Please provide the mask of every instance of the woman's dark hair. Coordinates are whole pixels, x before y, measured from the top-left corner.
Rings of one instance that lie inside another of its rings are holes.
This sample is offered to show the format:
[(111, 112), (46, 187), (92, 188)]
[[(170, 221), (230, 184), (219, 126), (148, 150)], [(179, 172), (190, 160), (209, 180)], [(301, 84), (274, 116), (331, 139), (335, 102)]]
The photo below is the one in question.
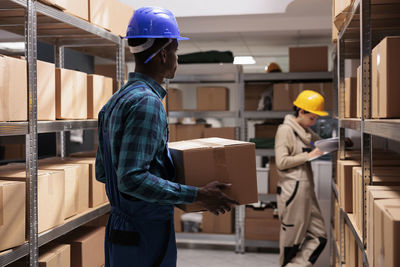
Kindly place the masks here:
[[(294, 114), (296, 118), (297, 117), (299, 116), (299, 111), (302, 110), (302, 109), (296, 106), (293, 106), (293, 110), (296, 112)], [(303, 110), (305, 114), (310, 113), (310, 112)]]

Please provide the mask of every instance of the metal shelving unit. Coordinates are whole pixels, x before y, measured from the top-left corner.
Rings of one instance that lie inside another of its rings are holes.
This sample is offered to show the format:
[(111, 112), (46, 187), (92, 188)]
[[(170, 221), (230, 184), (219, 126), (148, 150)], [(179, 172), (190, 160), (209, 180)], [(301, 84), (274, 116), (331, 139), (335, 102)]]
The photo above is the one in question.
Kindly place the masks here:
[(284, 72), (280, 73), (254, 73), (244, 74), (244, 80), (247, 82), (265, 82), (298, 81), (304, 81), (327, 80), (332, 80), (333, 76), (333, 72)]
[(117, 78), (119, 82), (123, 83), (124, 70), (122, 66), (125, 59), (125, 43), (120, 37), (90, 23), (34, 0), (2, 0), (0, 4), (0, 29), (24, 36), (26, 49), (25, 56), (27, 61), (28, 77), (28, 122), (14, 122), (0, 123), (0, 136), (21, 135), (26, 135), (26, 174), (29, 181), (26, 185), (27, 213), (27, 236), (28, 242), (18, 247), (0, 253), (0, 266), (4, 266), (22, 257), (29, 255), (30, 266), (38, 267), (38, 247), (104, 214), (110, 210), (110, 206), (106, 205), (99, 207), (64, 222), (66, 223), (39, 235), (37, 226), (38, 222), (37, 203), (37, 162), (38, 158), (37, 151), (38, 133), (53, 132), (58, 132), (60, 137), (59, 146), (63, 157), (65, 153), (65, 131), (80, 129), (97, 129), (97, 120), (67, 121), (37, 121), (37, 44), (38, 40), (54, 45), (55, 51), (56, 67), (63, 67), (64, 57), (64, 48), (68, 47), (96, 56), (115, 59), (117, 66)]
[[(372, 140), (373, 136), (378, 136), (398, 141), (400, 140), (400, 120), (375, 120), (371, 119), (371, 56), (372, 48), (380, 42), (384, 37), (394, 35), (400, 35), (400, 4), (371, 4), (372, 0), (355, 0), (345, 14), (342, 30), (338, 33), (337, 50), (337, 63), (336, 61), (338, 88), (338, 113), (340, 117), (338, 130), (340, 139), (339, 150), (339, 158), (344, 160), (345, 156), (344, 145), (345, 129), (352, 129), (360, 132), (361, 138), (361, 160), (363, 180), (371, 181), (372, 165)], [(361, 102), (362, 112), (361, 119), (342, 119), (344, 112), (344, 58), (353, 59), (359, 58), (361, 63)], [(357, 232), (351, 219), (351, 215), (348, 215), (342, 212), (340, 217), (348, 224), (356, 239), (358, 245), (363, 254), (362, 260), (364, 266), (369, 266), (367, 258), (365, 254), (366, 238), (366, 232), (365, 225)], [(363, 221), (365, 221), (365, 185), (362, 181), (363, 194), (362, 198), (363, 214)], [(339, 240), (341, 245), (340, 249), (343, 253), (343, 240)], [(335, 187), (332, 187), (332, 191), (335, 191)]]
[(170, 111), (168, 114), (169, 117), (174, 118), (183, 118), (187, 117), (198, 118), (238, 118), (239, 116), (239, 112), (237, 111)]

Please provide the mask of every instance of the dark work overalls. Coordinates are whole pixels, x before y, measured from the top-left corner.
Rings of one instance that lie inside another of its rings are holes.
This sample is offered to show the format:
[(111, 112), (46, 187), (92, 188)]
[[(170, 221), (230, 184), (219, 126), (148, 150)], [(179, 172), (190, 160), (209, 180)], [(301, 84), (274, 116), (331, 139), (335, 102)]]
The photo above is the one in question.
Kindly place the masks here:
[[(173, 218), (173, 205), (165, 205), (155, 204), (130, 197), (119, 192), (116, 171), (112, 163), (111, 149), (106, 118), (102, 126), (103, 142), (103, 160), (106, 179), (106, 191), (112, 208), (109, 220), (106, 227), (105, 246), (105, 267), (172, 267), (176, 266), (177, 254)], [(128, 85), (135, 81), (130, 81), (119, 93), (116, 100), (111, 103), (107, 109), (100, 111), (109, 114), (117, 102), (132, 89)], [(167, 146), (164, 153), (168, 154), (167, 167), (170, 177), (175, 177), (174, 172), (174, 167)]]

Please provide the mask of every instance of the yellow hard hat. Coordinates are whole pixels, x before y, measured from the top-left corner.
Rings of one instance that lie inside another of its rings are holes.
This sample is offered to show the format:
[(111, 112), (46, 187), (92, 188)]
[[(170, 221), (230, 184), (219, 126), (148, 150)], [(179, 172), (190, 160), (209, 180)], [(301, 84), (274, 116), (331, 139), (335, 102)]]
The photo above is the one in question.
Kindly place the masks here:
[(324, 111), (324, 97), (320, 94), (317, 92), (310, 90), (303, 90), (297, 97), (293, 104), (299, 108), (314, 114), (321, 116), (326, 116), (330, 113)]

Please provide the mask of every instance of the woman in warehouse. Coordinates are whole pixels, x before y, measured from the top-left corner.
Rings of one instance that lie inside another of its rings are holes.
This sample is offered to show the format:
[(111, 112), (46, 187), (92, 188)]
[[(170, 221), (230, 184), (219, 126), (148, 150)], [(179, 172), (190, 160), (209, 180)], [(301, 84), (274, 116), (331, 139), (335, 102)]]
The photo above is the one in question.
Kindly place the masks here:
[(99, 114), (98, 125), (99, 145), (96, 162), (96, 179), (106, 184), (107, 194), (112, 208), (106, 230), (105, 245), (106, 267), (176, 267), (177, 253), (173, 220), (174, 204), (189, 204), (197, 201), (206, 209), (216, 214), (231, 210), (232, 204), (238, 204), (223, 192), (229, 185), (214, 181), (200, 188), (176, 183), (175, 170), (168, 148), (168, 121), (161, 101), (167, 93), (161, 85), (165, 78), (173, 79), (177, 66), (177, 56), (178, 40), (182, 39), (174, 15), (168, 10), (162, 8), (146, 7), (136, 10), (129, 23), (126, 37), (131, 51), (135, 57), (135, 72), (129, 74), (129, 81), (108, 101)]
[(322, 155), (322, 151), (318, 148), (314, 148), (314, 142), (321, 138), (310, 129), (316, 122), (319, 116), (327, 116), (328, 114), (324, 109), (324, 98), (319, 93), (309, 90), (305, 90), (298, 95), (296, 100), (293, 102), (294, 106), (295, 114), (286, 116), (283, 124), (280, 125), (277, 131), (275, 139), (275, 149), (276, 163), (280, 179), (278, 183), (277, 194), (278, 210), (281, 223), (280, 238), (280, 262), (281, 266), (293, 267), (300, 267), (311, 266), (314, 264), (326, 245), (327, 239), (323, 218), (315, 195), (313, 177), (310, 161), (308, 160)]

